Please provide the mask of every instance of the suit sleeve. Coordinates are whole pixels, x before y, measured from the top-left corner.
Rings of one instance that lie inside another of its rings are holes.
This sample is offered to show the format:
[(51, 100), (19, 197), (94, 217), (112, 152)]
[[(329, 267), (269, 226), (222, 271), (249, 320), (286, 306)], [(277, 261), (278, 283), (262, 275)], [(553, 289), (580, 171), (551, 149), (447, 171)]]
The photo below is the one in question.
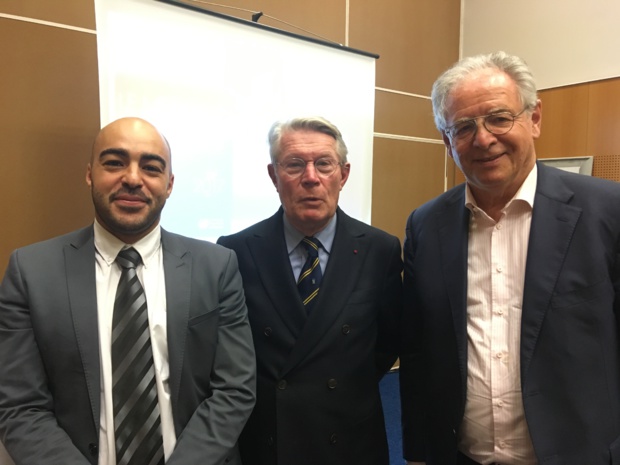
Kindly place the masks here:
[(423, 323), (415, 306), (415, 285), (413, 281), (415, 252), (415, 238), (412, 231), (414, 211), (407, 221), (406, 236), (404, 247), (403, 314), (401, 329), (402, 334), (401, 339), (402, 343), (399, 372), (402, 416), (403, 444), (404, 458), (409, 461), (424, 461), (425, 448), (424, 443), (424, 424), (425, 420), (423, 387), (421, 382), (424, 378), (424, 365), (422, 359), (422, 334)]
[(616, 316), (616, 320), (618, 325), (618, 333), (620, 336), (620, 234), (616, 242), (615, 255), (615, 265), (613, 270), (612, 279), (615, 293), (614, 298), (614, 312)]
[(400, 347), (398, 334), (402, 310), (402, 265), (400, 240), (393, 237), (389, 248), (387, 266), (385, 270), (380, 312), (378, 317), (379, 325), (376, 353), (376, 363), (379, 376), (382, 377), (393, 365), (397, 360)]
[(205, 465), (224, 464), (236, 446), (237, 440), (253, 408), (255, 401), (256, 367), (254, 348), (247, 312), (241, 278), (235, 254), (230, 250), (228, 262), (219, 278), (220, 314), (215, 358), (211, 378), (211, 395), (200, 404), (178, 438), (174, 452), (166, 463), (168, 465), (193, 465), (199, 463)]
[(24, 464), (50, 465), (62, 463), (64, 465), (85, 465), (90, 463), (88, 459), (78, 451), (65, 431), (59, 426), (55, 417), (53, 399), (48, 387), (48, 380), (35, 337), (31, 319), (31, 312), (28, 294), (28, 284), (19, 265), (18, 252), (13, 252), (5, 276), (0, 286), (0, 438), (11, 456), (17, 465)]

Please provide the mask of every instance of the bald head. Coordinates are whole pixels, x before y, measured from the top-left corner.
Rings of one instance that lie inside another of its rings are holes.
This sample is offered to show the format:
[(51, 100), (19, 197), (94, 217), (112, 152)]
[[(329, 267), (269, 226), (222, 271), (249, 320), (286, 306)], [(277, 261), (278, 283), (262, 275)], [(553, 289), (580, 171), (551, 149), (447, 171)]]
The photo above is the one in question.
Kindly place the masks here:
[(95, 156), (100, 154), (104, 147), (108, 146), (115, 141), (121, 143), (130, 139), (134, 144), (140, 140), (144, 142), (159, 142), (163, 147), (168, 160), (167, 163), (170, 169), (171, 159), (171, 151), (169, 143), (165, 137), (154, 125), (143, 119), (136, 117), (123, 117), (112, 122), (102, 128), (94, 140), (91, 157), (91, 163)]

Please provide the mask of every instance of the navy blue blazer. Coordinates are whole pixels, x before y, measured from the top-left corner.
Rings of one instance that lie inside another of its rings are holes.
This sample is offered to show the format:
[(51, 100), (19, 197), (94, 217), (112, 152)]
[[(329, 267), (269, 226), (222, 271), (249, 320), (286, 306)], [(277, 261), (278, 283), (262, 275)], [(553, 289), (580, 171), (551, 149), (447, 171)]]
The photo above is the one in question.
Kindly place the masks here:
[(317, 300), (310, 315), (306, 315), (292, 272), (283, 232), (283, 212), (281, 208), (274, 216), (234, 235), (220, 238), (219, 243), (236, 250), (242, 275), (257, 357), (257, 404), (239, 440), (243, 465), (388, 465), (388, 451), (378, 381), (396, 360), (398, 348), (398, 325), (402, 307), (401, 248), (398, 238), (351, 218), (339, 209), (334, 241)]
[[(585, 465), (620, 464), (620, 184), (558, 170), (538, 163), (538, 177), (527, 257), (522, 313), (520, 354), (522, 395), (526, 419), (539, 464)], [(406, 459), (442, 465), (456, 464), (458, 432), (465, 408), (467, 375), (467, 331), (466, 327), (468, 212), (464, 205), (465, 189), (462, 184), (415, 210), (408, 219), (406, 231), (404, 289), (405, 303), (400, 375), (403, 413), (404, 451)]]

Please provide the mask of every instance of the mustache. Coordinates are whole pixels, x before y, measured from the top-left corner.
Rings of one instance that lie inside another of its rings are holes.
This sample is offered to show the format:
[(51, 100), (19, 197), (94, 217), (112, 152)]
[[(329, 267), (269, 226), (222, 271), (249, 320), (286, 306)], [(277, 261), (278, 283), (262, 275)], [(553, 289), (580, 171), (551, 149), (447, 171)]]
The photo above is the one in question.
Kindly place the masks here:
[(110, 202), (116, 200), (119, 196), (126, 195), (139, 198), (141, 200), (147, 203), (151, 203), (151, 199), (147, 197), (141, 189), (132, 189), (122, 188), (117, 191), (111, 194), (110, 194), (109, 198)]

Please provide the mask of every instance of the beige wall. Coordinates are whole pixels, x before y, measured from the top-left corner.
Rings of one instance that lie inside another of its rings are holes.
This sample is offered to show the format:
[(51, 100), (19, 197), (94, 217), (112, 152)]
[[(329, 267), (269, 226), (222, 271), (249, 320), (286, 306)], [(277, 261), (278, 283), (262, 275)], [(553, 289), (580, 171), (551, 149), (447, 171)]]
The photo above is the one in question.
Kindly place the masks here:
[(620, 3), (616, 0), (523, 0), (463, 0), (463, 29), (462, 44), (463, 56), (502, 50), (518, 55), (527, 61), (533, 71), (540, 89), (546, 89), (620, 76), (620, 62), (617, 58), (620, 45), (618, 26), (620, 19)]

